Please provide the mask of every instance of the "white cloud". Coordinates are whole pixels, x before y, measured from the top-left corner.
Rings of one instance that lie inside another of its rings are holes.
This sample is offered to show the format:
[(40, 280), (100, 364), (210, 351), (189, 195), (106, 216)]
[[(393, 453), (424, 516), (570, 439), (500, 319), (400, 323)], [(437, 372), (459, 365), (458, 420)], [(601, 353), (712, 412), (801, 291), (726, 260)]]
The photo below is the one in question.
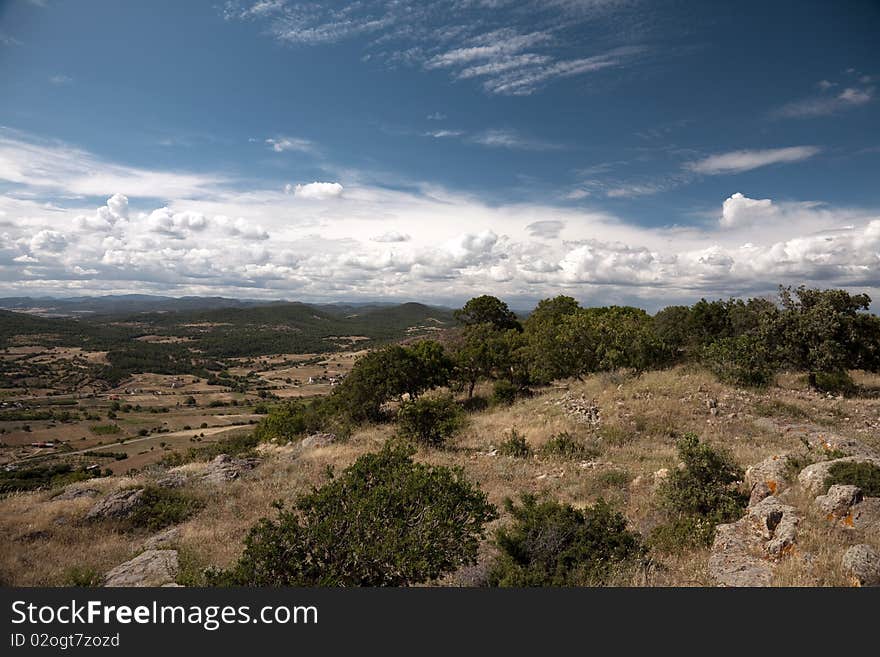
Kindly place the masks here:
[(423, 136), (441, 139), (442, 138), (450, 138), (462, 136), (464, 134), (463, 131), (457, 130), (437, 130), (423, 133)]
[(285, 185), (285, 192), (293, 195), (299, 198), (310, 200), (324, 200), (341, 197), (345, 188), (338, 182), (320, 182), (316, 181), (308, 184)]
[(777, 216), (778, 212), (771, 199), (753, 199), (746, 197), (741, 193), (737, 192), (723, 202), (720, 226), (727, 228), (731, 228), (751, 225), (757, 222), (769, 220)]
[[(634, 225), (584, 204), (488, 203), (476, 196), (428, 185), (400, 189), (360, 184), (348, 188), (331, 203), (307, 202), (280, 189), (218, 190), (161, 201), (106, 194), (106, 204), (91, 210), (76, 198), (47, 205), (43, 187), (19, 182), (15, 189), (33, 199), (0, 194), (0, 286), (6, 294), (136, 292), (278, 297), (318, 300), (390, 297), (453, 302), (484, 292), (515, 299), (535, 299), (565, 292), (595, 302), (643, 303), (649, 307), (706, 296), (772, 291), (777, 283), (811, 283), (872, 289), (880, 286), (880, 211), (765, 198), (753, 199), (739, 192), (718, 200), (718, 221), (703, 226), (666, 228)], [(46, 156), (41, 176), (48, 181), (63, 178), (70, 160)]]
[(686, 168), (697, 173), (709, 175), (732, 173), (739, 173), (774, 164), (798, 162), (807, 159), (819, 153), (820, 149), (814, 146), (799, 146), (783, 148), (755, 150), (742, 150), (713, 155), (701, 160), (689, 163)]
[(469, 141), (485, 146), (496, 148), (502, 148), (522, 150), (531, 150), (540, 151), (561, 149), (560, 145), (530, 138), (524, 137), (515, 131), (507, 129), (489, 129), (471, 137)]
[[(847, 87), (838, 94), (834, 95), (825, 95), (799, 100), (785, 105), (775, 111), (774, 116), (784, 118), (810, 118), (830, 115), (871, 102), (874, 96), (875, 89), (871, 87), (858, 88), (854, 87)], [(819, 84), (820, 88), (826, 92), (837, 84), (823, 80)]]
[(391, 230), (393, 231), (388, 231), (370, 239), (375, 242), (385, 243), (406, 242), (411, 240), (411, 236), (408, 234)]
[(447, 117), (448, 116), (440, 112), (435, 112), (426, 116), (427, 120), (435, 121), (439, 121), (446, 120)]
[(49, 82), (54, 85), (66, 85), (71, 84), (75, 81), (71, 77), (64, 75), (54, 75), (49, 78)]
[(276, 138), (267, 138), (264, 142), (270, 145), (273, 151), (280, 153), (290, 151), (309, 153), (314, 150), (314, 144), (309, 140), (298, 138), (281, 136)]

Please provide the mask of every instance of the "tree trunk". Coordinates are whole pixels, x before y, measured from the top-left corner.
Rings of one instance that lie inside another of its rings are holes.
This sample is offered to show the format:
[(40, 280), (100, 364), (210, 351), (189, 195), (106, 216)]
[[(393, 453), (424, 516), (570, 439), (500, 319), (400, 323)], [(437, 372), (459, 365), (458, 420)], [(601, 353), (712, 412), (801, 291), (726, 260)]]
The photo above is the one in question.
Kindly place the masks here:
[(810, 371), (808, 375), (808, 382), (810, 389), (815, 390), (817, 389), (817, 377), (816, 372)]

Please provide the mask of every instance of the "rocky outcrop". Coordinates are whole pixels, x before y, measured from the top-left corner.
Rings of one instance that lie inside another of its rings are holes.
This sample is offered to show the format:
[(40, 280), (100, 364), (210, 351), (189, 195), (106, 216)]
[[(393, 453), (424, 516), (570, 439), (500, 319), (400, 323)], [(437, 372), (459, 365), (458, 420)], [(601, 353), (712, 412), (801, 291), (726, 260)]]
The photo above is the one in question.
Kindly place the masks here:
[(558, 403), (562, 405), (567, 415), (579, 423), (595, 426), (599, 426), (601, 422), (599, 408), (593, 401), (589, 400), (583, 395), (577, 397), (567, 392)]
[(803, 517), (794, 507), (783, 503), (775, 496), (769, 496), (748, 509), (748, 517), (760, 532), (762, 539), (766, 541), (764, 548), (767, 555), (773, 558), (778, 558), (790, 552), (796, 541), (798, 527)]
[(308, 436), (301, 441), (300, 445), (304, 448), (314, 448), (325, 447), (336, 442), (338, 437), (332, 433), (316, 433)]
[(259, 459), (251, 458), (234, 458), (226, 454), (221, 454), (210, 462), (206, 470), (201, 476), (202, 481), (212, 484), (221, 484), (239, 478), (241, 474), (254, 468), (260, 463)]
[(765, 498), (779, 493), (790, 485), (788, 477), (788, 455), (774, 455), (755, 465), (748, 468), (745, 473), (745, 480), (750, 490), (750, 497), (749, 506), (756, 504)]
[(744, 518), (734, 523), (717, 526), (708, 564), (709, 573), (719, 585), (731, 587), (765, 587), (771, 584), (773, 576), (772, 565), (762, 557), (762, 541), (760, 535), (755, 533), (747, 520)]
[(867, 497), (851, 507), (848, 515), (843, 518), (844, 524), (867, 534), (875, 533), (880, 535), (880, 497)]
[(166, 549), (178, 541), (182, 532), (179, 527), (170, 527), (146, 539), (143, 545), (143, 550), (149, 550)]
[(821, 462), (815, 463), (804, 468), (797, 477), (800, 484), (806, 491), (812, 495), (821, 495), (827, 492), (828, 488), (825, 484), (832, 466), (838, 463), (853, 463), (870, 462), (880, 467), (880, 458), (869, 456), (849, 456)]
[(85, 497), (96, 497), (101, 494), (99, 490), (95, 488), (85, 487), (73, 484), (66, 487), (57, 495), (52, 498), (53, 501), (62, 501), (78, 499)]
[(856, 486), (850, 485), (833, 485), (828, 490), (826, 494), (815, 498), (815, 503), (824, 514), (830, 519), (835, 519), (844, 518), (850, 514), (851, 507), (862, 501), (863, 497), (861, 489)]
[(845, 552), (842, 558), (842, 566), (855, 585), (860, 586), (875, 586), (880, 585), (880, 551), (867, 544), (859, 544), (851, 547)]
[(169, 550), (148, 550), (128, 561), (115, 567), (105, 575), (101, 585), (107, 587), (144, 587), (161, 586), (173, 582), (179, 571), (178, 554), (176, 550)]
[(133, 488), (115, 491), (97, 502), (86, 515), (86, 519), (101, 519), (124, 518), (132, 514), (139, 503), (144, 494), (144, 488)]

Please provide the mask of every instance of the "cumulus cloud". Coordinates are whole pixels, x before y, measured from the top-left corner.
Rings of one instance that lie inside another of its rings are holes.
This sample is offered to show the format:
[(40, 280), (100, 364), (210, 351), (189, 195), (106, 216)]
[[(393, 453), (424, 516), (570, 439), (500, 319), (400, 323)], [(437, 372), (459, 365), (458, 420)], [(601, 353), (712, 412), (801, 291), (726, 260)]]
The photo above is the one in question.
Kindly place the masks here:
[(547, 221), (539, 221), (531, 223), (525, 227), (527, 231), (532, 237), (549, 238), (558, 238), (562, 230), (566, 226), (564, 221), (549, 220)]
[(732, 228), (746, 226), (771, 219), (777, 216), (778, 212), (771, 199), (750, 199), (737, 191), (723, 202), (720, 226), (727, 228)]
[(320, 182), (316, 181), (308, 184), (285, 185), (285, 192), (293, 195), (299, 198), (311, 200), (323, 200), (340, 197), (343, 193), (344, 189), (340, 183), (336, 182)]
[(711, 175), (731, 173), (739, 173), (774, 164), (799, 162), (812, 157), (819, 153), (820, 149), (814, 146), (799, 146), (795, 147), (753, 150), (742, 150), (713, 155), (708, 157), (688, 164), (687, 168), (694, 172), (707, 175)]
[(408, 234), (396, 231), (389, 231), (370, 239), (375, 242), (387, 243), (402, 242), (406, 242), (411, 240), (411, 236)]
[[(749, 197), (741, 191), (718, 199), (718, 221), (708, 225), (672, 228), (639, 226), (585, 204), (489, 203), (474, 195), (428, 185), (394, 188), (358, 184), (330, 203), (304, 202), (294, 186), (287, 195), (280, 189), (226, 190), (195, 198), (183, 197), (159, 201), (107, 193), (105, 204), (92, 210), (77, 198), (47, 204), (42, 187), (19, 183), (23, 199), (0, 193), (0, 279), (6, 294), (120, 291), (323, 299), (404, 297), (453, 302), (484, 292), (524, 300), (566, 293), (590, 300), (636, 302), (649, 306), (707, 296), (773, 291), (777, 283), (839, 285), (868, 290), (880, 287), (880, 210), (836, 207), (821, 203)], [(49, 167), (41, 174), (52, 179), (61, 175)]]

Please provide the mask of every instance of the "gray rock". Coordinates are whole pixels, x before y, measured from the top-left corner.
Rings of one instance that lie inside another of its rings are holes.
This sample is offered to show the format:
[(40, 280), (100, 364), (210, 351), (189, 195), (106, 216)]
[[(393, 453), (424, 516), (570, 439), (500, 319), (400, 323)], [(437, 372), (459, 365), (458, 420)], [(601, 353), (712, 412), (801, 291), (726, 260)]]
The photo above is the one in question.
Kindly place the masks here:
[(745, 480), (751, 491), (749, 506), (756, 504), (768, 496), (777, 494), (789, 486), (790, 482), (787, 475), (788, 459), (787, 455), (774, 455), (755, 465), (748, 468), (745, 474)]
[(769, 496), (750, 508), (747, 516), (755, 523), (762, 536), (767, 542), (764, 547), (768, 555), (775, 558), (780, 557), (790, 552), (797, 538), (797, 533), (802, 517), (794, 507), (782, 503), (774, 496)]
[(189, 478), (185, 472), (178, 470), (173, 470), (156, 480), (156, 485), (163, 488), (179, 488), (183, 486), (188, 482)]
[(851, 547), (845, 552), (842, 558), (842, 566), (855, 584), (859, 586), (875, 586), (880, 585), (880, 551), (867, 544), (859, 544)]
[(175, 526), (164, 530), (146, 539), (143, 545), (144, 550), (166, 549), (171, 545), (175, 543), (179, 540), (181, 533), (180, 528)]
[(827, 515), (829, 519), (842, 518), (846, 517), (850, 512), (851, 507), (859, 502), (863, 500), (862, 490), (856, 486), (850, 485), (833, 485), (828, 490), (826, 494), (815, 498), (816, 505)]
[(708, 564), (709, 573), (719, 585), (730, 587), (767, 587), (772, 583), (773, 573), (772, 565), (761, 557), (762, 547), (761, 537), (753, 531), (748, 518), (743, 518), (736, 522), (717, 526)]
[(128, 517), (134, 510), (140, 501), (144, 494), (144, 488), (134, 488), (132, 489), (125, 489), (113, 492), (97, 502), (87, 514), (85, 519), (120, 518)]
[(316, 433), (308, 436), (301, 441), (300, 445), (304, 448), (309, 448), (324, 447), (336, 442), (337, 436), (332, 433)]
[(880, 497), (868, 497), (851, 507), (850, 512), (843, 520), (844, 524), (867, 533), (875, 533), (880, 534)]
[(96, 497), (100, 495), (100, 491), (94, 488), (80, 487), (74, 484), (66, 487), (57, 495), (52, 498), (53, 501), (61, 501), (78, 499), (84, 497)]
[(201, 478), (204, 482), (214, 484), (221, 484), (239, 478), (242, 473), (251, 470), (261, 462), (257, 459), (251, 458), (237, 459), (225, 454), (221, 454), (211, 461)]
[(102, 585), (106, 587), (141, 587), (162, 586), (174, 581), (179, 571), (178, 554), (176, 550), (148, 550), (109, 571), (105, 576)]
[(827, 492), (828, 488), (825, 483), (832, 465), (839, 463), (854, 463), (869, 462), (874, 464), (880, 466), (880, 458), (857, 456), (850, 456), (812, 464), (803, 469), (798, 476), (798, 480), (802, 487), (811, 495), (821, 495)]

